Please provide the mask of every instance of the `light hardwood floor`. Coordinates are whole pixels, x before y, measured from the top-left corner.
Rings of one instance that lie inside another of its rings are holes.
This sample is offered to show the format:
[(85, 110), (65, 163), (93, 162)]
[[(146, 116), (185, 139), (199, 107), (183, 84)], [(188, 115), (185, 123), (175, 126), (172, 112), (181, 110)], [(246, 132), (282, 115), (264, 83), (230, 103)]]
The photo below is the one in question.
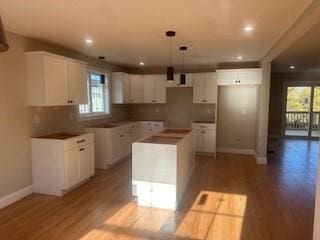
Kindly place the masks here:
[(317, 142), (309, 144), (294, 142), (275, 142), (270, 142), (270, 147), (275, 150), (275, 154), (270, 155), (270, 164), (266, 166), (257, 165), (252, 156), (227, 154), (218, 154), (217, 159), (205, 157), (198, 157), (195, 170), (179, 210), (175, 212), (164, 210), (138, 207), (130, 195), (130, 183), (131, 165), (130, 160), (123, 162), (108, 171), (98, 171), (95, 177), (89, 182), (62, 198), (34, 194), (0, 211), (0, 239), (10, 240), (15, 239), (81, 239), (85, 240), (116, 239), (159, 239), (196, 240), (210, 239), (229, 240), (257, 240), (262, 239), (275, 240), (279, 239), (312, 240), (315, 177), (317, 149)]

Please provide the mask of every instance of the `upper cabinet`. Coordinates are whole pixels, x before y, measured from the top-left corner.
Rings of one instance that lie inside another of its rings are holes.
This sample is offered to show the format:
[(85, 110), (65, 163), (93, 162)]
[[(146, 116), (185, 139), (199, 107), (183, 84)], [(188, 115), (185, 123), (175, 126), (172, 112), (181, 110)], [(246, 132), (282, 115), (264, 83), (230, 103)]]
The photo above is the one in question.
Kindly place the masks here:
[(166, 81), (166, 87), (192, 87), (193, 85), (193, 83), (192, 74), (188, 73), (186, 75), (186, 84), (182, 85), (180, 83), (180, 74), (174, 74), (174, 80), (172, 81)]
[(127, 104), (150, 103), (166, 103), (166, 82), (165, 75), (159, 74), (146, 75), (130, 74), (125, 73), (121, 72), (113, 72), (111, 76), (112, 76), (112, 102), (115, 104)]
[(130, 103), (143, 103), (143, 75), (139, 75), (133, 74), (135, 75), (130, 75)]
[(193, 103), (200, 104), (209, 104), (216, 103), (217, 101), (217, 88), (216, 73), (194, 73), (193, 75), (192, 73), (193, 87)]
[(156, 75), (144, 75), (143, 78), (143, 89), (144, 103), (166, 103), (166, 82), (165, 75), (158, 74)]
[(237, 69), (221, 70), (217, 70), (217, 84), (220, 85), (257, 85), (261, 84), (261, 69), (257, 68), (258, 69)]
[(26, 54), (28, 89), (28, 103), (32, 106), (52, 106), (75, 105), (87, 103), (87, 67), (86, 63), (71, 59), (45, 52), (41, 51), (42, 52), (27, 52)]
[(129, 74), (121, 72), (114, 72), (111, 74), (112, 84), (112, 102), (115, 104), (123, 104), (130, 103), (130, 78)]

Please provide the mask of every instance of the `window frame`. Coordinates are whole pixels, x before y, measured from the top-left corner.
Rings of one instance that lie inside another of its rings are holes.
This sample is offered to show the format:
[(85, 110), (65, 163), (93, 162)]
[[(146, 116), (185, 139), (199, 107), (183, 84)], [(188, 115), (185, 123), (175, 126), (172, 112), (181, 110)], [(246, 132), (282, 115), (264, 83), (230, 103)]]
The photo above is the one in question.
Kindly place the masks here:
[[(105, 118), (108, 118), (112, 116), (111, 91), (111, 81), (110, 76), (111, 78), (111, 72), (107, 70), (92, 67), (88, 67), (87, 72), (87, 94), (90, 113), (80, 113), (79, 108), (80, 105), (77, 106), (78, 120), (79, 121), (87, 121)], [(92, 112), (91, 95), (92, 94), (91, 89), (91, 82), (89, 78), (91, 73), (103, 74), (106, 76), (106, 80), (104, 92), (103, 96), (104, 104), (104, 108), (105, 110), (109, 109), (109, 113), (105, 112), (94, 113)]]

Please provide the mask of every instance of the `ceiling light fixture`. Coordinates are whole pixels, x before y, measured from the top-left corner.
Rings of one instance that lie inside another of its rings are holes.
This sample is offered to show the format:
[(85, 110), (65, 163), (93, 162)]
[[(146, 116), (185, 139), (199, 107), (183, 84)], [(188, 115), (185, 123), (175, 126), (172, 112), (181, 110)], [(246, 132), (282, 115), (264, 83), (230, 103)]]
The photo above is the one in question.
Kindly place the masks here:
[(173, 81), (174, 79), (174, 67), (172, 65), (172, 38), (177, 34), (173, 31), (167, 31), (166, 34), (166, 36), (170, 38), (170, 45), (169, 62), (169, 66), (167, 68), (167, 81)]
[(9, 48), (9, 46), (6, 39), (4, 30), (1, 18), (0, 16), (0, 52), (3, 52), (8, 50)]
[(248, 25), (244, 27), (244, 31), (249, 32), (253, 31), (253, 27), (249, 25)]
[(92, 44), (93, 42), (93, 40), (91, 39), (87, 39), (84, 41), (88, 44)]
[(291, 64), (290, 69), (295, 69), (295, 67), (296, 66), (292, 65)]
[(237, 58), (238, 60), (242, 60), (244, 58), (242, 56), (238, 56)]
[[(104, 72), (103, 66), (103, 62), (102, 61), (106, 60), (105, 59), (105, 57), (103, 56), (99, 56), (98, 59), (101, 60), (101, 68), (101, 72)], [(101, 73), (103, 74), (100, 74), (100, 82), (101, 84), (105, 84), (105, 74)]]
[(144, 66), (145, 65), (144, 62), (140, 62), (139, 64), (140, 66)]
[(185, 85), (186, 83), (186, 76), (184, 66), (184, 54), (186, 50), (187, 52), (187, 48), (186, 46), (182, 46), (181, 48), (180, 46), (180, 51), (182, 51), (182, 73), (180, 75), (180, 85)]

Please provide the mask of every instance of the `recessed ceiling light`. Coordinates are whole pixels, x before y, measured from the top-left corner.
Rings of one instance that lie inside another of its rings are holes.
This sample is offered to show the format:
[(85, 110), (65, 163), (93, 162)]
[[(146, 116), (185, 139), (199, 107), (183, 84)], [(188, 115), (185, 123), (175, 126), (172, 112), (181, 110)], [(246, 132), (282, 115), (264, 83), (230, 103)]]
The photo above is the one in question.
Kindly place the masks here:
[(295, 66), (293, 64), (291, 67), (290, 65), (290, 69), (295, 69)]
[(139, 62), (140, 66), (144, 66), (145, 65), (144, 62), (140, 62), (140, 64)]
[(253, 27), (249, 25), (248, 25), (244, 27), (244, 31), (249, 32), (253, 31)]
[(93, 40), (91, 39), (87, 39), (84, 41), (88, 44), (92, 44), (93, 42)]
[(238, 60), (242, 60), (244, 58), (242, 56), (238, 56), (237, 58)]

